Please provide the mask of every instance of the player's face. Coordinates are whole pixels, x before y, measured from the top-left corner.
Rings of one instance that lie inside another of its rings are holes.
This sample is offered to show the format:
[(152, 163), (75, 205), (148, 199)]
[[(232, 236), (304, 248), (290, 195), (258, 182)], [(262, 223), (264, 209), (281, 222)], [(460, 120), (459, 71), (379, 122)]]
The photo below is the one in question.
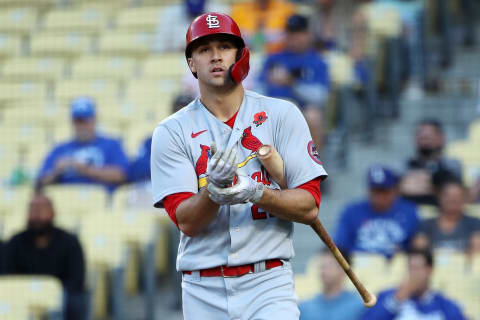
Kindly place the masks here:
[(197, 73), (198, 80), (206, 85), (216, 87), (222, 87), (233, 84), (232, 83), (229, 78), (229, 67), (234, 64), (236, 60), (237, 49), (233, 42), (220, 37), (208, 40), (201, 43), (192, 51), (192, 57), (188, 59), (189, 66), (192, 71)]

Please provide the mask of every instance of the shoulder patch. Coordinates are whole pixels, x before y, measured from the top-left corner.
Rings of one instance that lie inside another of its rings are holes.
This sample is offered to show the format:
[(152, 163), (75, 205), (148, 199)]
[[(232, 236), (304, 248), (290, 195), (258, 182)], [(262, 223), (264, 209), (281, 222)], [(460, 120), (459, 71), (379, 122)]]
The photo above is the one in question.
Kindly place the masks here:
[(318, 164), (322, 165), (323, 163), (320, 159), (320, 157), (316, 148), (313, 141), (310, 141), (307, 146), (307, 151), (310, 156), (314, 162), (315, 161)]
[(262, 112), (259, 112), (254, 115), (254, 119), (253, 122), (256, 126), (257, 127), (264, 123), (268, 118), (265, 111), (260, 111)]

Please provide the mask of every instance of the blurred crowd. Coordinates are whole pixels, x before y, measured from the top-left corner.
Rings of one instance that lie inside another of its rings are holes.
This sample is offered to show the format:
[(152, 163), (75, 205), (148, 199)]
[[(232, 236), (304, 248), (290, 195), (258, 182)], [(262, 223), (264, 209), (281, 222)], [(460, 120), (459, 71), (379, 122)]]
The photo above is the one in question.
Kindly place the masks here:
[[(318, 151), (324, 150), (337, 134), (371, 139), (378, 121), (398, 118), (401, 111), (399, 105), (401, 99), (415, 100), (442, 90), (442, 73), (455, 65), (454, 47), (459, 41), (455, 37), (460, 34), (460, 44), (466, 48), (476, 48), (474, 0), (447, 1), (395, 0), (360, 0), (352, 1), (317, 0), (305, 1), (267, 0), (251, 0), (229, 3), (212, 0), (186, 0), (165, 7), (156, 27), (153, 50), (155, 54), (183, 53), (185, 33), (191, 20), (203, 12), (212, 11), (229, 13), (237, 21), (253, 54), (252, 71), (245, 82), (245, 86), (270, 96), (291, 100), (301, 109), (307, 120)], [(480, 181), (469, 188), (462, 181), (462, 163), (445, 155), (446, 139), (441, 120), (423, 119), (416, 128), (415, 139), (410, 146), (412, 157), (404, 159), (404, 169), (395, 171), (387, 163), (371, 166), (366, 175), (366, 199), (347, 204), (344, 210), (338, 214), (335, 242), (347, 258), (358, 252), (380, 254), (391, 260), (398, 251), (408, 254), (408, 274), (399, 286), (380, 293), (377, 306), (365, 312), (358, 297), (345, 289), (343, 272), (328, 251), (322, 251), (319, 272), (323, 290), (318, 296), (300, 305), (302, 320), (319, 319), (339, 320), (434, 319), (457, 320), (466, 318), (456, 302), (431, 288), (430, 279), (435, 265), (433, 253), (440, 248), (463, 253), (470, 257), (480, 253), (480, 220), (468, 213), (467, 206), (480, 200)], [(145, 194), (145, 203), (136, 205), (150, 207), (150, 135), (139, 141), (138, 155), (129, 157), (122, 146), (122, 141), (98, 130), (97, 113), (100, 103), (80, 93), (70, 104), (71, 139), (54, 146), (45, 156), (35, 177), (29, 177), (21, 172), (14, 172), (5, 184), (14, 187), (31, 183), (35, 191), (29, 202), (25, 229), (4, 243), (0, 241), (0, 274), (48, 274), (59, 278), (67, 293), (67, 314), (69, 319), (83, 319), (85, 307), (85, 259), (77, 236), (54, 225), (54, 204), (44, 193), (48, 186), (60, 184), (85, 184), (102, 186), (112, 196), (120, 185), (132, 185)], [(181, 88), (171, 106), (172, 114), (189, 103), (199, 92), (189, 71), (184, 73)], [(425, 205), (433, 206), (435, 215), (423, 220), (418, 208)], [(177, 287), (179, 278), (171, 276)]]

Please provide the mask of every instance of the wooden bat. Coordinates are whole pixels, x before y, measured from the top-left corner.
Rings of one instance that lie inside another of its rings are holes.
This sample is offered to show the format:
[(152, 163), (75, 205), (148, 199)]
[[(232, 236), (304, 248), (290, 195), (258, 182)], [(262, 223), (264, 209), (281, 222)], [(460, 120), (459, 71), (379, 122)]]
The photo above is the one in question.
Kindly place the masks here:
[[(355, 287), (362, 298), (363, 302), (366, 307), (373, 307), (377, 301), (376, 296), (372, 294), (368, 291), (357, 277), (349, 264), (345, 259), (323, 226), (320, 220), (318, 218), (310, 225), (325, 244), (343, 269)], [(257, 151), (259, 159), (273, 180), (274, 180), (279, 184), (281, 188), (286, 188), (286, 181), (284, 171), (284, 162), (280, 155), (274, 147), (270, 145), (263, 145)]]

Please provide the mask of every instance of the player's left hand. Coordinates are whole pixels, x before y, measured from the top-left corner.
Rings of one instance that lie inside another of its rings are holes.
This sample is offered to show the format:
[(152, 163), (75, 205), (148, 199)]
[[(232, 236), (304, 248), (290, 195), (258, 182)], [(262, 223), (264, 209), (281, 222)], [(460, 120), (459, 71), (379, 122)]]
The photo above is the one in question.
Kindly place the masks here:
[(237, 150), (235, 146), (229, 149), (224, 152), (217, 149), (214, 143), (210, 146), (213, 154), (212, 158), (208, 161), (206, 175), (207, 175), (207, 179), (210, 184), (215, 184), (216, 186), (223, 187), (229, 186), (233, 181), (236, 172), (237, 166), (236, 158)]
[(239, 173), (237, 183), (231, 187), (222, 188), (215, 185), (211, 183), (209, 183), (207, 188), (210, 194), (209, 195), (210, 199), (216, 203), (222, 205), (231, 205), (245, 203), (250, 202), (255, 203), (259, 201), (263, 195), (264, 191), (264, 185), (256, 182), (248, 176), (240, 174)]

